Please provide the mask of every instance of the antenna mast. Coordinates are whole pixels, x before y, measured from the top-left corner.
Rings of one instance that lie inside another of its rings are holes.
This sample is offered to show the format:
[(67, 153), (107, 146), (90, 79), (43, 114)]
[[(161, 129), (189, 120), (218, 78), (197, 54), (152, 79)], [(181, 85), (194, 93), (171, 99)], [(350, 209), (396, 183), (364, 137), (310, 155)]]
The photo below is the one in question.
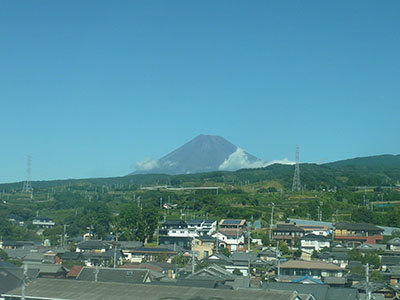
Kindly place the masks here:
[(22, 192), (29, 193), (31, 193), (31, 198), (32, 196), (32, 191), (33, 191), (30, 180), (31, 168), (31, 155), (27, 155), (27, 160), (26, 175), (26, 179), (23, 186)]
[(296, 158), (295, 171), (294, 173), (292, 190), (294, 192), (300, 192), (301, 190), (300, 175), (299, 158), (299, 147), (300, 146), (296, 145)]

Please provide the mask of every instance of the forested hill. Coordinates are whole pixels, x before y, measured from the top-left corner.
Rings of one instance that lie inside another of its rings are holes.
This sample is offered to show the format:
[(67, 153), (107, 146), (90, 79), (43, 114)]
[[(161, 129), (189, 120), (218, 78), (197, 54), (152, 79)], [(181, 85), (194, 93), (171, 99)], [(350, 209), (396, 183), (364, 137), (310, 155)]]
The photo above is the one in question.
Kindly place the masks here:
[[(187, 185), (220, 184), (236, 184), (246, 182), (251, 183), (274, 180), (279, 181), (285, 188), (290, 188), (293, 176), (294, 166), (290, 165), (285, 165), (275, 164), (264, 168), (254, 169), (244, 169), (233, 172), (225, 171), (220, 171), (205, 173), (177, 175), (153, 174), (132, 175), (119, 177), (103, 178), (76, 179), (45, 181), (36, 181), (32, 182), (32, 186), (36, 189), (43, 189), (58, 186), (72, 185), (82, 183), (90, 183), (96, 185), (131, 186), (164, 185), (183, 186)], [(317, 186), (331, 187), (373, 185), (389, 185), (400, 181), (400, 155), (380, 155), (377, 156), (357, 158), (319, 165), (315, 164), (301, 164), (300, 167), (302, 184), (307, 188), (313, 188)], [(17, 190), (22, 187), (22, 182), (17, 183), (0, 184), (0, 190), (9, 190), (13, 189)]]
[(356, 168), (367, 169), (383, 169), (400, 168), (400, 155), (393, 155), (385, 154), (387, 155), (382, 155), (366, 157), (360, 157), (351, 159), (343, 160), (325, 164), (323, 165), (333, 168), (340, 169), (347, 168), (351, 168), (358, 169)]

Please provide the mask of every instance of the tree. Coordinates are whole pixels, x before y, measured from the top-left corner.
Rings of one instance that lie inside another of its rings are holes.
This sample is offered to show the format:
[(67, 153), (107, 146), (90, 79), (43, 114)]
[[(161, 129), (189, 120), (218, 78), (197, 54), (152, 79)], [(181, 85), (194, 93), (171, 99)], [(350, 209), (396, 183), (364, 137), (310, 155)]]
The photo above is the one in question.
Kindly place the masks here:
[(219, 248), (219, 252), (224, 255), (228, 257), (232, 254), (230, 253), (229, 249), (225, 248), (221, 248), (220, 250)]
[(78, 221), (80, 228), (91, 228), (98, 237), (104, 238), (109, 233), (110, 229), (110, 223), (112, 219), (111, 213), (108, 207), (104, 203), (94, 202), (88, 202), (84, 207), (83, 212)]
[(0, 260), (4, 260), (5, 261), (9, 259), (8, 254), (2, 249), (0, 249)]
[(363, 207), (352, 210), (351, 219), (356, 222), (360, 222), (371, 223), (373, 222), (374, 216), (372, 211), (364, 207)]
[(238, 276), (242, 276), (243, 275), (241, 271), (237, 268), (235, 268), (232, 273), (233, 274)]

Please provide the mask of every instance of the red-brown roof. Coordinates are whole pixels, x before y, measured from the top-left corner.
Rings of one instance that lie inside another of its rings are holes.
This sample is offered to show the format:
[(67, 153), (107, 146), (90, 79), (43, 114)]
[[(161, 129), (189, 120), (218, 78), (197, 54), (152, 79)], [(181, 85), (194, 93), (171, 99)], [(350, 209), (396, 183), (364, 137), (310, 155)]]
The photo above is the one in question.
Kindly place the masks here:
[(69, 272), (68, 272), (66, 276), (69, 277), (71, 277), (76, 278), (82, 269), (84, 267), (82, 266), (74, 265), (76, 266), (72, 266), (72, 267)]

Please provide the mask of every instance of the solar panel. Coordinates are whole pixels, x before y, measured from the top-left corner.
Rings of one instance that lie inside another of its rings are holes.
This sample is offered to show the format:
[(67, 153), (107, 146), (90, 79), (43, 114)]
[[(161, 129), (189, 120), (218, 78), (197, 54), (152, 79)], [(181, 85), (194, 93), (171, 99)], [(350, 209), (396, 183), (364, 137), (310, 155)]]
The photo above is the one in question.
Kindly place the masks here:
[(242, 220), (224, 220), (224, 223), (222, 224), (227, 225), (240, 225), (241, 221)]

